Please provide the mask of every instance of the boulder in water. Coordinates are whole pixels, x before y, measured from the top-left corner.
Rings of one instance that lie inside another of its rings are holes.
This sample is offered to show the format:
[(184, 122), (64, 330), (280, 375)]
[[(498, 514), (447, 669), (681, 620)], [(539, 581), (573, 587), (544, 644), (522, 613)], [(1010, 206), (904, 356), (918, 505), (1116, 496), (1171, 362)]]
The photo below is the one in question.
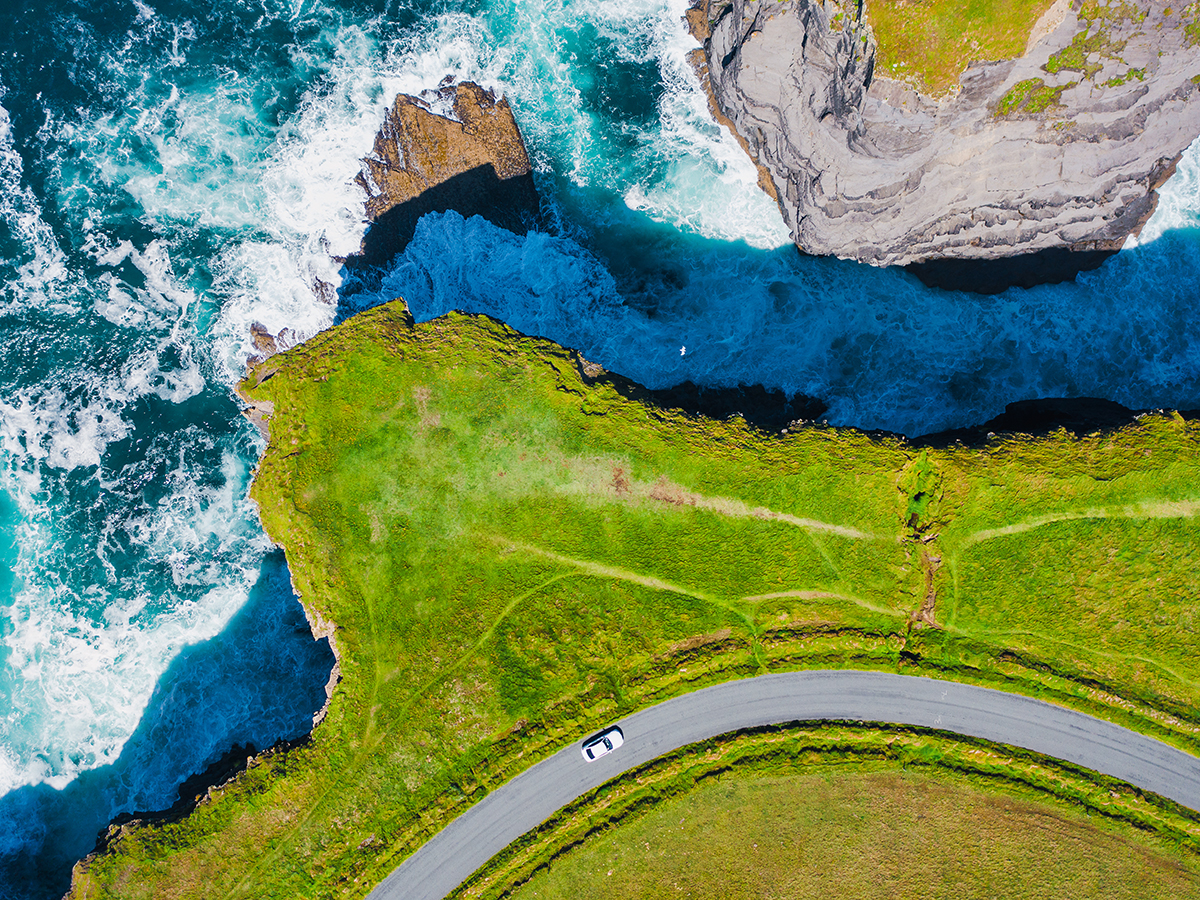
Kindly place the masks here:
[(479, 214), (502, 227), (519, 232), (526, 230), (538, 210), (538, 200), (524, 143), (507, 100), (474, 83), (447, 84), (420, 97), (398, 94), (375, 140), (372, 154), (364, 160), (367, 168), (357, 179), (367, 193), (366, 213), (372, 224), (363, 240), (362, 259), (369, 264), (380, 264), (403, 250), (412, 237), (418, 220), (427, 213), (454, 210), (466, 217)]

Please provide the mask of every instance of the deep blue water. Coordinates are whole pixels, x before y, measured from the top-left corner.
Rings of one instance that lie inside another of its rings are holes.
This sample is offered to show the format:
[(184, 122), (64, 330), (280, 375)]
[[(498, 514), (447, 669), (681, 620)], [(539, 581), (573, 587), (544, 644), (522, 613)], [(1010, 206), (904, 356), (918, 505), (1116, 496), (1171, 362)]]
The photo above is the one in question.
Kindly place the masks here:
[[(1200, 407), (1200, 147), (1190, 150), (1140, 242), (1074, 283), (985, 297), (931, 291), (903, 273), (797, 255), (741, 150), (712, 120), (687, 62), (681, 0), (429, 2), (19, 2), (0, 0), (0, 666), (0, 897), (48, 897), (61, 893), (72, 860), (91, 849), (97, 831), (116, 813), (171, 805), (179, 783), (237, 743), (268, 744), (305, 733), (323, 700), (331, 657), (312, 637), (245, 491), (262, 442), (240, 415), (231, 388), (251, 351), (252, 322), (294, 343), (365, 305), (404, 295), (420, 319), (455, 308), (489, 312), (524, 331), (548, 336), (648, 385), (761, 383), (822, 397), (831, 422), (919, 433), (985, 421), (1011, 400), (1040, 396), (1102, 396), (1133, 406)], [(546, 213), (542, 229), (520, 236), (450, 213), (425, 217), (406, 252), (369, 285), (344, 282), (341, 262), (363, 235), (362, 198), (353, 180), (393, 94), (431, 88), (449, 73), (506, 91), (529, 144)]]

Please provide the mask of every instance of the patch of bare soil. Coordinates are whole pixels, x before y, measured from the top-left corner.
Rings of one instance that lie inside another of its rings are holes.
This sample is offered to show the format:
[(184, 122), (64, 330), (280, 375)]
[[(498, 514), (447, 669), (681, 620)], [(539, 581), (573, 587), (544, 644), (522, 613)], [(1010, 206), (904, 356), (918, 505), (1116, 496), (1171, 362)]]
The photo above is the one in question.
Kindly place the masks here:
[(611, 486), (618, 495), (626, 495), (630, 493), (631, 486), (628, 476), (624, 468), (614, 466), (612, 472), (612, 479)]
[(934, 582), (935, 575), (940, 567), (942, 561), (940, 557), (930, 555), (927, 550), (923, 550), (921, 562), (924, 575), (925, 593), (920, 607), (911, 614), (910, 623), (916, 627), (940, 627), (935, 619), (936, 589)]
[(732, 629), (727, 627), (718, 631), (706, 634), (695, 635), (670, 646), (664, 658), (692, 651), (706, 645), (723, 642), (732, 635)]
[(441, 414), (429, 409), (429, 402), (432, 396), (432, 390), (426, 386), (418, 386), (413, 389), (413, 394), (420, 418), (420, 428), (422, 432), (441, 426)]

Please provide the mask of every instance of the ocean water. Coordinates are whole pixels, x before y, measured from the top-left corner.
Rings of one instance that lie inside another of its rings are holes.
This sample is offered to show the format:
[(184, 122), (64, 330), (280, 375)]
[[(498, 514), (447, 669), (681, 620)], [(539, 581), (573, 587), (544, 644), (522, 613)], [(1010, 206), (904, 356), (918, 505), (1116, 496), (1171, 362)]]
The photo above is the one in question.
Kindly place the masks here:
[[(258, 322), (288, 346), (367, 306), (402, 295), (422, 320), (454, 308), (491, 313), (523, 331), (547, 336), (654, 388), (689, 379), (711, 386), (758, 382), (823, 398), (831, 422), (917, 434), (986, 420), (1013, 400), (1041, 396), (1100, 396), (1138, 407), (1200, 408), (1200, 145), (1190, 148), (1145, 233), (1102, 267), (1072, 283), (986, 297), (930, 290), (903, 273), (799, 255), (736, 142), (713, 121), (688, 63), (682, 0), (496, 0), (472, 2), (229, 0), (220, 3), (130, 0), (2, 0), (0, 25), (0, 898), (61, 895), (71, 866), (115, 814), (171, 806), (179, 783), (239, 743), (261, 747), (306, 733), (323, 701), (332, 656), (307, 630), (280, 554), (272, 549), (245, 494), (262, 441), (240, 415), (231, 389), (253, 351), (249, 326)], [(541, 227), (523, 236), (451, 212), (424, 218), (407, 250), (383, 271), (351, 277), (341, 264), (363, 235), (362, 197), (353, 180), (392, 96), (432, 88), (446, 76), (475, 79), (508, 95), (528, 143), (544, 208)]]

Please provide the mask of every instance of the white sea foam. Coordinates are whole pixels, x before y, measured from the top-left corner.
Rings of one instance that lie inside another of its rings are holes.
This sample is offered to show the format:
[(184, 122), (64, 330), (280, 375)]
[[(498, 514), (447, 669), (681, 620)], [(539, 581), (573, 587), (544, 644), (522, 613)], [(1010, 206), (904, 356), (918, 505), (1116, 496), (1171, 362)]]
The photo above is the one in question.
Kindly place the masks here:
[[(214, 636), (245, 601), (268, 546), (246, 495), (253, 441), (237, 445), (196, 425), (166, 433), (144, 411), (146, 401), (186, 404), (206, 391), (206, 370), (230, 381), (240, 373), (251, 320), (303, 337), (330, 324), (339, 257), (355, 249), (362, 232), (361, 193), (352, 181), (385, 104), (365, 32), (338, 35), (344, 57), (337, 76), (315, 89), (289, 124), (280, 131), (261, 125), (253, 78), (185, 79), (169, 91), (139, 68), (135, 44), (146, 36), (132, 33), (127, 52), (106, 62), (132, 86), (125, 103), (84, 121), (66, 121), (48, 112), (40, 136), (49, 153), (69, 152), (81, 162), (63, 168), (59, 202), (72, 209), (101, 209), (83, 219), (84, 249), (101, 273), (90, 283), (70, 272), (22, 179), (6, 113), (0, 129), (0, 211), (29, 246), (28, 257), (57, 265), (26, 266), (34, 291), (49, 297), (55, 276), (68, 282), (61, 312), (85, 310), (115, 338), (108, 350), (82, 341), (77, 350), (50, 357), (50, 369), (35, 382), (15, 385), (0, 398), (0, 484), (18, 508), (16, 590), (7, 609), (0, 691), (8, 702), (0, 726), (0, 794), (26, 782), (64, 785), (80, 772), (115, 759), (135, 726), (157, 681), (181, 647)], [(198, 297), (178, 248), (199, 228), (234, 235), (209, 265), (218, 277), (212, 296)], [(114, 238), (103, 212), (104, 191), (125, 191), (142, 209), (142, 221), (162, 236), (146, 242)], [(168, 68), (184, 64), (191, 27), (175, 24)], [(106, 468), (113, 446), (132, 437), (122, 468)], [(203, 325), (214, 302), (226, 312), (214, 328)], [(141, 17), (146, 34), (161, 26), (154, 17)]]
[[(792, 241), (776, 204), (757, 187), (758, 171), (731, 133), (713, 121), (706, 95), (687, 56), (700, 45), (680, 26), (688, 5), (687, 0), (670, 0), (665, 4), (653, 4), (645, 11), (653, 46), (666, 88), (659, 104), (660, 129), (653, 139), (656, 155), (670, 162), (665, 177), (649, 185), (638, 183), (626, 192), (625, 201), (631, 208), (647, 212), (652, 217), (718, 240), (743, 240), (754, 247), (769, 248), (787, 245)], [(606, 4), (599, 8), (611, 13), (613, 8)]]
[[(745, 240), (753, 246), (778, 246), (789, 241), (775, 204), (754, 188), (757, 172), (731, 136), (710, 119), (706, 99), (685, 56), (696, 44), (682, 28), (683, 0), (635, 0), (617, 4), (521, 2), (512, 11), (512, 21), (495, 22), (461, 13), (444, 14), (388, 45), (381, 64), (378, 45), (364, 30), (344, 26), (336, 36), (337, 56), (322, 84), (306, 96), (295, 116), (280, 130), (253, 193), (262, 193), (261, 229), (271, 236), (232, 245), (219, 260), (217, 289), (228, 296), (218, 328), (222, 357), (232, 378), (251, 354), (250, 325), (259, 322), (286, 347), (331, 324), (335, 310), (330, 303), (341, 284), (338, 259), (355, 251), (365, 230), (362, 190), (355, 182), (387, 107), (396, 93), (427, 94), (446, 78), (475, 81), (510, 97), (534, 157), (546, 169), (566, 168), (581, 186), (615, 176), (629, 206), (655, 218), (713, 238)], [(667, 177), (651, 179), (605, 151), (607, 125), (585, 111), (581, 91), (563, 54), (561, 31), (590, 20), (634, 61), (657, 61), (665, 85), (656, 126), (643, 139), (655, 170), (665, 160)]]
[[(0, 290), (0, 315), (32, 305), (41, 307), (62, 301), (61, 287), (66, 275), (65, 257), (52, 232), (41, 216), (39, 205), (31, 190), (22, 183), (23, 167), (21, 157), (14, 146), (10, 116), (6, 108), (0, 105), (0, 215), (14, 234), (21, 236), (25, 245), (25, 258), (18, 266), (15, 278)], [(0, 84), (0, 99), (5, 91)]]
[(226, 295), (218, 328), (219, 355), (232, 379), (255, 352), (250, 341), (250, 325), (258, 322), (273, 334), (285, 333), (276, 343), (286, 347), (330, 325), (336, 312), (336, 292), (342, 283), (340, 259), (357, 251), (365, 230), (364, 191), (354, 180), (396, 93), (418, 94), (436, 88), (448, 73), (456, 79), (473, 79), (489, 87), (500, 87), (501, 61), (486, 54), (486, 35), (477, 19), (461, 14), (447, 14), (436, 20), (430, 33), (398, 42), (383, 51), (366, 29), (345, 26), (335, 35), (337, 53), (325, 79), (305, 96), (296, 114), (281, 129), (267, 156), (257, 188), (263, 197), (259, 226), (270, 238), (245, 240), (230, 246), (217, 262), (218, 278), (216, 289)]
[[(91, 552), (81, 557), (70, 547), (90, 537), (71, 532), (86, 523), (46, 495), (60, 482), (28, 459), (40, 455), (48, 466), (86, 466), (96, 462), (96, 446), (105, 440), (89, 430), (90, 417), (72, 429), (63, 424), (73, 404), (65, 400), (57, 409), (48, 395), (33, 415), (21, 416), (31, 454), (14, 450), (11, 434), (6, 434), (6, 450), (19, 468), (4, 481), (21, 514), (15, 575), (21, 587), (4, 613), (10, 625), (5, 639), (8, 711), (0, 725), (5, 755), (0, 794), (20, 784), (45, 781), (61, 787), (80, 771), (113, 759), (135, 725), (158, 676), (181, 646), (213, 635), (244, 599), (256, 571), (255, 560), (266, 549), (244, 500), (248, 464), (227, 453), (224, 485), (206, 488), (183, 454), (168, 446), (151, 455), (149, 469), (167, 468), (166, 501), (149, 508), (129, 494), (130, 485), (111, 485), (94, 554), (109, 577), (95, 580), (87, 573)], [(192, 587), (187, 599), (164, 592), (153, 570), (169, 565), (176, 588)], [(132, 546), (142, 559), (132, 570), (125, 556)]]
[(1168, 231), (1185, 228), (1200, 228), (1200, 137), (1184, 153), (1177, 166), (1175, 173), (1159, 191), (1159, 201), (1155, 213), (1143, 228), (1140, 234), (1127, 240), (1126, 249), (1148, 244), (1159, 238)]
[[(255, 107), (255, 83), (230, 76), (190, 85), (184, 90), (173, 84), (163, 97), (161, 91), (143, 87), (131, 98), (132, 106), (98, 116), (86, 132), (74, 128), (68, 136), (75, 145), (87, 147), (95, 168), (88, 176), (128, 192), (151, 219), (161, 222), (179, 222), (235, 230), (259, 225), (263, 200), (259, 186), (263, 173), (262, 149), (272, 140), (272, 133)], [(152, 151), (154, 164), (147, 165), (143, 153)], [(129, 145), (135, 145), (143, 152), (129, 153)]]
[[(5, 612), (12, 629), (5, 639), (7, 670), (18, 676), (10, 681), (9, 711), (3, 721), (6, 758), (0, 774), (0, 794), (18, 785), (44, 781), (60, 788), (82, 771), (114, 760), (141, 717), (146, 702), (169, 661), (185, 646), (214, 636), (243, 603), (258, 574), (258, 560), (269, 545), (256, 526), (244, 495), (249, 475), (247, 461), (226, 452), (220, 486), (205, 487), (185, 458), (150, 461), (167, 467), (165, 500), (149, 508), (132, 504), (108, 513), (94, 551), (110, 578), (92, 582), (80, 598), (72, 569), (86, 569), (90, 561), (72, 559), (63, 549), (72, 543), (71, 523), (58, 523), (56, 511), (17, 491), (23, 521), (16, 575), (24, 585)], [(123, 557), (134, 547), (141, 560), (132, 569)], [(168, 570), (166, 589), (155, 571)], [(174, 456), (178, 451), (164, 446), (162, 453)]]
[(97, 384), (92, 394), (79, 401), (69, 399), (64, 389), (39, 390), (34, 388), (20, 390), (8, 401), (0, 401), (0, 446), (14, 458), (30, 462), (40, 461), (53, 468), (68, 470), (99, 465), (101, 454), (109, 444), (126, 436), (130, 429), (120, 413), (125, 395), (106, 384)]
[[(535, 162), (544, 170), (563, 171), (579, 185), (611, 184), (634, 207), (656, 218), (709, 237), (746, 240), (754, 246), (781, 246), (789, 239), (775, 204), (754, 188), (758, 172), (730, 134), (711, 120), (706, 98), (686, 56), (697, 44), (683, 29), (683, 0), (636, 0), (602, 5), (568, 2), (522, 2), (493, 12), (493, 18), (455, 13), (436, 17), (425, 29), (409, 33), (390, 43), (381, 66), (371, 42), (349, 28), (339, 35), (339, 58), (325, 87), (309, 96), (300, 114), (282, 133), (272, 159), (287, 165), (271, 166), (267, 191), (278, 199), (276, 219), (298, 234), (326, 234), (334, 256), (350, 252), (361, 236), (361, 191), (351, 183), (394, 94), (430, 92), (446, 78), (476, 81), (509, 97)], [(563, 44), (583, 25), (591, 24), (625, 62), (656, 64), (662, 84), (657, 118), (641, 137), (640, 165), (610, 145), (611, 124), (587, 110), (587, 82), (582, 81)], [(346, 226), (334, 239), (330, 213), (336, 212)], [(316, 172), (324, 173), (324, 183), (313, 181)]]
[[(65, 296), (71, 303), (19, 304), (10, 313), (46, 309), (65, 338), (76, 318), (77, 351), (48, 349), (48, 370), (35, 381), (20, 382), (20, 360), (5, 370), (12, 382), (0, 400), (0, 486), (17, 506), (15, 592), (3, 613), (6, 621), (0, 689), (7, 703), (0, 724), (0, 795), (23, 783), (47, 782), (60, 788), (82, 771), (113, 760), (134, 728), (158, 677), (182, 646), (214, 635), (245, 600), (267, 545), (245, 496), (250, 462), (228, 448), (220, 479), (202, 456), (213, 441), (198, 428), (163, 436), (134, 412), (143, 397), (183, 404), (207, 387), (194, 345), (197, 295), (178, 274), (165, 240), (151, 240), (144, 246), (113, 239), (87, 221), (85, 250), (102, 272), (92, 285), (64, 267), (23, 270), (30, 275), (29, 296)], [(105, 470), (105, 456), (114, 444), (136, 435), (149, 447), (119, 470)], [(120, 335), (110, 352), (87, 340), (89, 306), (99, 326)], [(13, 318), (10, 334), (33, 347), (47, 342), (32, 337), (44, 324)], [(16, 191), (6, 198), (26, 220), (41, 222), (31, 198)], [(48, 229), (16, 230), (34, 259)]]
[[(184, 404), (206, 390), (207, 343), (196, 344), (200, 301), (170, 243), (193, 229), (269, 230), (273, 214), (292, 204), (270, 206), (265, 152), (275, 135), (261, 126), (248, 79), (219, 79), (154, 94), (155, 79), (129, 65), (132, 94), (114, 110), (80, 123), (48, 113), (39, 136), (50, 154), (68, 148), (82, 163), (64, 168), (59, 201), (71, 211), (103, 205), (104, 184), (128, 193), (163, 237), (143, 243), (112, 239), (103, 214), (84, 219), (85, 249), (100, 273), (91, 284), (70, 270), (30, 191), (24, 188), (7, 112), (0, 114), (0, 213), (25, 246), (20, 280), (9, 279), (3, 313), (43, 309), (64, 317), (55, 323), (62, 334), (110, 331), (115, 339), (109, 349), (81, 339), (75, 352), (48, 353), (48, 369), (35, 381), (15, 382), (0, 397), (0, 486), (17, 506), (15, 589), (6, 616), (0, 690), (6, 701), (0, 724), (0, 795), (18, 785), (43, 781), (61, 787), (82, 771), (114, 760), (138, 721), (155, 683), (182, 646), (214, 636), (245, 601), (268, 545), (245, 494), (251, 461), (247, 446), (218, 448), (202, 426), (165, 433), (141, 411), (146, 399)], [(117, 470), (105, 468), (111, 447), (132, 437), (138, 450)], [(182, 65), (190, 29), (176, 24), (169, 67)], [(325, 240), (312, 255), (327, 272), (339, 242)], [(108, 59), (115, 72), (139, 57)], [(45, 324), (20, 320), (9, 334)], [(306, 196), (301, 203), (319, 209), (323, 198)], [(143, 15), (140, 27), (150, 33), (158, 24)], [(309, 157), (300, 164), (320, 169), (322, 160)], [(131, 145), (153, 152), (126, 152)], [(89, 329), (87, 311), (99, 325)]]

